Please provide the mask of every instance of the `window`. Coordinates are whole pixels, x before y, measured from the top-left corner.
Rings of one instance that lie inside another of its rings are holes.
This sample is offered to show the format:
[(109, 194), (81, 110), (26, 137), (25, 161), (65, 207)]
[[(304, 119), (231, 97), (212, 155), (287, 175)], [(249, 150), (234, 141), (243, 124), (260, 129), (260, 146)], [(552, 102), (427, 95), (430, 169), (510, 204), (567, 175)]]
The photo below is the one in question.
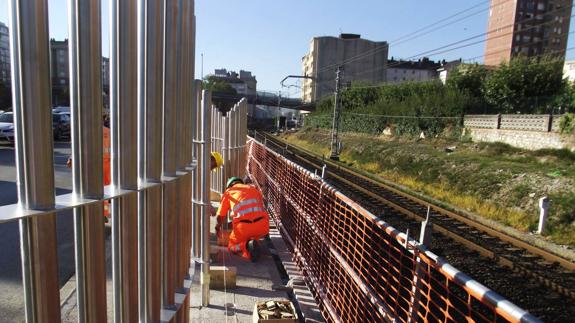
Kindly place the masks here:
[(60, 79), (60, 84), (66, 84), (66, 80), (64, 79)]
[(544, 10), (545, 8), (545, 4), (540, 2), (540, 3), (537, 4), (537, 9), (540, 10)]

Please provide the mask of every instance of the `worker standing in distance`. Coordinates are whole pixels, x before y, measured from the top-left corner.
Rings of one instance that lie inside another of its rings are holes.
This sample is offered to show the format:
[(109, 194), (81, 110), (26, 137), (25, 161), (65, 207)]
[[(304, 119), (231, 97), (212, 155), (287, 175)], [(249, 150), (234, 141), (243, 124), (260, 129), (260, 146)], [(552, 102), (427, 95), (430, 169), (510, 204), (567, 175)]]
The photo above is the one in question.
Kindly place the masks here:
[(262, 194), (254, 185), (248, 184), (244, 184), (243, 180), (237, 177), (231, 177), (227, 182), (226, 187), (226, 191), (223, 193), (220, 206), (215, 215), (218, 217), (218, 224), (219, 226), (226, 221), (228, 212), (231, 212), (232, 222), (232, 232), (229, 238), (228, 248), (231, 252), (239, 255), (254, 262), (258, 259), (259, 255), (258, 240), (269, 234), (269, 216), (264, 207)]
[(212, 171), (223, 166), (223, 159), (220, 153), (213, 151), (212, 153), (211, 151), (210, 162), (210, 168)]

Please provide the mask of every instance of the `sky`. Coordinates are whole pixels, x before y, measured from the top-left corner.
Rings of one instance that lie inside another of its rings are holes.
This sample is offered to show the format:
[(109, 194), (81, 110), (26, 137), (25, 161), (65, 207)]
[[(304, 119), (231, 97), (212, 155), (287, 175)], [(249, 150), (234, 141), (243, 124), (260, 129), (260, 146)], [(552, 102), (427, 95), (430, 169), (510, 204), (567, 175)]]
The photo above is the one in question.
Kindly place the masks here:
[[(258, 90), (282, 91), (283, 96), (300, 96), (298, 87), (281, 88), (280, 82), (286, 75), (301, 75), (301, 58), (307, 53), (311, 39), (318, 36), (336, 36), (342, 33), (356, 33), (369, 40), (390, 42), (389, 58), (421, 58), (419, 54), (487, 31), (489, 1), (483, 0), (277, 0), (195, 0), (195, 13), (197, 18), (196, 47), (196, 78), (201, 78), (203, 53), (203, 75), (211, 73), (217, 68), (239, 71), (240, 69), (251, 71), (258, 79)], [(67, 38), (67, 23), (63, 16), (67, 11), (67, 0), (48, 0), (50, 15), (50, 36), (58, 40)], [(436, 60), (469, 59), (483, 55), (485, 44), (479, 44), (443, 53), (430, 58)], [(462, 21), (452, 23), (448, 21), (425, 30), (426, 34), (414, 39), (409, 39), (404, 36), (475, 5), (476, 7), (457, 17)], [(102, 4), (102, 22), (104, 29), (103, 55), (108, 56), (107, 36), (108, 16), (108, 1), (104, 0)], [(8, 23), (8, 0), (0, 0), (0, 22)], [(567, 58), (573, 58), (575, 51), (567, 51)], [(573, 47), (575, 42), (570, 36), (568, 47)], [(571, 25), (575, 23), (572, 18)]]

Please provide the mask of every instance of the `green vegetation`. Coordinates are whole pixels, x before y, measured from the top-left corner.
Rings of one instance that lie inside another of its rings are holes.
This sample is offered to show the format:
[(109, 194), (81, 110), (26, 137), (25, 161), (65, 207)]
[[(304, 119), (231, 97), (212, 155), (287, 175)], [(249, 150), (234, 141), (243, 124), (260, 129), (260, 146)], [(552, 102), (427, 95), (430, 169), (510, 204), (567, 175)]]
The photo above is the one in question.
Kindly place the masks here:
[[(575, 153), (568, 150), (549, 150), (527, 151), (499, 143), (467, 143), (441, 138), (419, 141), (402, 138), (391, 139), (386, 137), (354, 133), (347, 133), (342, 137), (343, 149), (340, 157), (343, 162), (355, 168), (368, 172), (464, 210), (499, 222), (523, 231), (531, 231), (536, 229), (538, 218), (538, 199), (545, 194), (551, 198), (551, 206), (547, 237), (554, 242), (575, 246), (575, 191), (572, 186), (575, 181)], [(328, 155), (330, 138), (328, 130), (308, 128), (286, 137), (290, 142), (321, 154)], [(453, 152), (448, 152), (445, 147), (452, 147)]]
[(563, 134), (572, 134), (575, 128), (575, 114), (571, 113), (567, 113), (561, 117), (559, 125), (560, 131)]
[[(341, 98), (342, 115), (341, 120), (341, 130), (371, 134), (379, 134), (388, 128), (394, 135), (411, 137), (419, 136), (422, 131), (428, 137), (461, 135), (462, 115), (467, 114), (529, 113), (555, 113), (575, 110), (575, 88), (562, 79), (563, 61), (547, 57), (537, 58), (518, 57), (509, 63), (505, 63), (492, 71), (479, 64), (462, 64), (451, 74), (445, 86), (440, 81), (420, 83), (404, 83), (397, 85), (384, 84), (376, 87), (354, 82), (351, 87), (342, 91)], [(322, 100), (316, 106), (316, 111), (308, 117), (306, 125), (321, 128), (331, 128), (333, 108), (333, 96)]]

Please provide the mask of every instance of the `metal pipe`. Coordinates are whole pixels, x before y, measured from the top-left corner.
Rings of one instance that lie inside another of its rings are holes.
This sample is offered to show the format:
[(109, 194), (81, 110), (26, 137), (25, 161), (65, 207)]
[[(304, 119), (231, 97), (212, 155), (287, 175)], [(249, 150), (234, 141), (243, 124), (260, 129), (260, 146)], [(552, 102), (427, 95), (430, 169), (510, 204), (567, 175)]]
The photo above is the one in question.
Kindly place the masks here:
[[(112, 183), (114, 188), (134, 190), (138, 188), (137, 135), (137, 60), (138, 37), (137, 28), (137, 3), (133, 1), (110, 0), (110, 92), (112, 171)], [(114, 296), (114, 316), (116, 322), (126, 321), (130, 322), (138, 320), (138, 286), (137, 259), (137, 214), (138, 202), (136, 194), (130, 194), (112, 201), (112, 237)]]
[(201, 189), (200, 158), (202, 153), (200, 143), (199, 145), (201, 133), (200, 134), (202, 119), (202, 80), (195, 80), (194, 83), (194, 111), (193, 115), (194, 119), (194, 158), (196, 162), (196, 166), (193, 172), (194, 179), (193, 180), (193, 189), (192, 193), (194, 205), (193, 204), (192, 221), (192, 254), (194, 258), (201, 258), (201, 214), (200, 195)]
[(176, 134), (177, 126), (177, 117), (179, 100), (178, 67), (178, 53), (180, 49), (181, 17), (180, 13), (182, 5), (181, 0), (166, 0), (165, 15), (165, 25), (164, 34), (165, 38), (164, 53), (164, 98), (163, 107), (164, 111), (163, 130), (164, 151), (163, 162), (163, 178), (172, 180), (164, 184), (163, 201), (164, 218), (163, 224), (163, 308), (174, 308), (175, 301), (176, 275), (177, 271), (176, 260), (177, 240), (176, 242), (177, 218), (177, 187), (174, 179), (178, 167), (176, 150), (177, 140)]
[[(11, 69), (15, 135), (15, 154), (17, 174), (19, 204), (25, 209), (50, 209), (54, 207), (55, 200), (53, 160), (52, 123), (50, 108), (50, 71), (48, 23), (48, 8), (47, 1), (25, 1), (11, 0), (9, 4)], [(42, 321), (60, 321), (57, 249), (56, 245), (56, 215), (52, 213), (36, 217), (20, 220), (20, 239), (26, 322)]]
[(203, 90), (202, 95), (202, 113), (201, 136), (202, 140), (201, 147), (200, 161), (201, 165), (200, 170), (201, 184), (200, 188), (201, 220), (201, 256), (202, 260), (201, 267), (201, 300), (202, 306), (209, 306), (209, 296), (210, 274), (209, 269), (210, 253), (210, 246), (209, 242), (210, 234), (210, 169), (210, 163), (209, 159), (211, 148), (210, 135), (211, 115), (210, 110), (212, 105), (211, 98), (211, 94), (209, 90)]
[[(138, 179), (140, 187), (153, 183), (160, 183), (162, 174), (162, 160), (163, 144), (162, 140), (163, 96), (163, 54), (164, 42), (163, 33), (165, 0), (156, 1), (147, 0), (139, 3), (138, 12)], [(162, 227), (162, 191), (161, 186), (146, 189), (138, 194), (138, 267), (140, 274), (138, 283), (139, 289), (139, 316), (140, 322), (156, 322), (160, 320), (161, 298), (161, 281)]]
[[(103, 173), (102, 164), (103, 156), (102, 133), (101, 37), (100, 1), (90, 1), (68, 0), (68, 19), (70, 34), (69, 58), (70, 66), (70, 96), (72, 123), (72, 129), (73, 191), (78, 198), (88, 198), (101, 199), (103, 195)], [(74, 209), (75, 239), (75, 261), (79, 322), (106, 321), (106, 311), (105, 236), (102, 203)]]

